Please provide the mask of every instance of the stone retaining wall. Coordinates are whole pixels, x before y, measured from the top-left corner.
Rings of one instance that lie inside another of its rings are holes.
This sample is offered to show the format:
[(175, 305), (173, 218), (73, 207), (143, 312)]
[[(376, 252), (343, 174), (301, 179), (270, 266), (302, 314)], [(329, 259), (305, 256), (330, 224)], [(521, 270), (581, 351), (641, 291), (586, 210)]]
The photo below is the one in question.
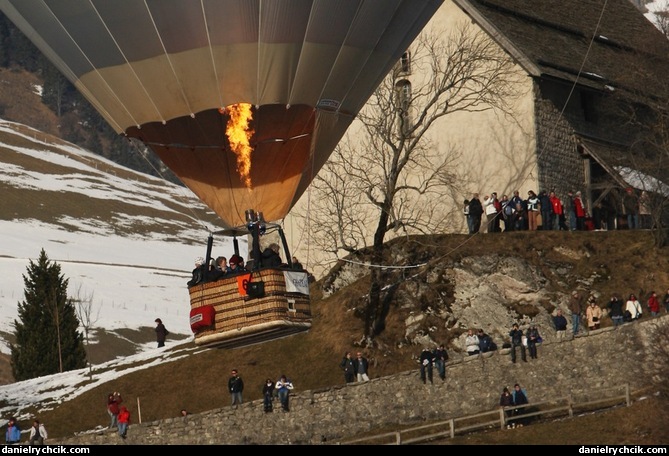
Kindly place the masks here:
[(669, 315), (626, 324), (617, 329), (607, 328), (560, 343), (545, 343), (538, 348), (538, 359), (511, 363), (508, 349), (473, 357), (451, 360), (447, 366), (447, 378), (443, 383), (436, 374), (434, 384), (422, 384), (418, 369), (361, 383), (337, 386), (319, 390), (299, 391), (291, 397), (291, 412), (282, 412), (278, 406), (273, 413), (264, 414), (262, 400), (245, 403), (237, 408), (226, 407), (199, 414), (153, 422), (130, 425), (126, 441), (111, 431), (89, 433), (50, 444), (201, 444), (313, 444), (328, 443), (362, 434), (372, 429), (391, 426), (418, 424), (426, 420), (440, 420), (497, 408), (502, 387), (519, 383), (527, 390), (530, 402), (542, 401), (552, 397), (561, 397), (628, 384), (635, 390), (649, 385), (653, 363), (647, 349), (650, 343), (657, 343), (654, 334), (656, 329), (669, 323)]

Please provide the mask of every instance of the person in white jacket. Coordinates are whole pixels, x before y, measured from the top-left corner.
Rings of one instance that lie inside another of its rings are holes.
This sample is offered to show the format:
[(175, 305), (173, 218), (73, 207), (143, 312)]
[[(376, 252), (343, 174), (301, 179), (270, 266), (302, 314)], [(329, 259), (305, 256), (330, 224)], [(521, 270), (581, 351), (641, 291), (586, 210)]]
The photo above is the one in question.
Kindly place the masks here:
[(275, 385), (278, 392), (278, 397), (280, 401), (283, 411), (288, 412), (289, 410), (289, 395), (290, 391), (294, 389), (292, 382), (284, 375), (282, 375)]
[(626, 312), (629, 312), (629, 316), (630, 320), (635, 320), (641, 317), (642, 313), (642, 308), (640, 303), (634, 294), (630, 294), (629, 298), (626, 303)]
[(495, 200), (497, 199), (497, 195), (494, 191), (491, 195), (486, 195), (483, 202), (484, 210), (486, 215), (487, 221), (487, 232), (490, 233), (497, 231), (496, 227), (497, 209), (495, 206)]
[(34, 420), (33, 424), (30, 430), (29, 443), (31, 445), (43, 445), (48, 436), (45, 426), (37, 420)]
[(469, 329), (467, 335), (465, 339), (465, 349), (468, 355), (476, 355), (480, 353), (480, 348), (479, 339), (472, 329)]

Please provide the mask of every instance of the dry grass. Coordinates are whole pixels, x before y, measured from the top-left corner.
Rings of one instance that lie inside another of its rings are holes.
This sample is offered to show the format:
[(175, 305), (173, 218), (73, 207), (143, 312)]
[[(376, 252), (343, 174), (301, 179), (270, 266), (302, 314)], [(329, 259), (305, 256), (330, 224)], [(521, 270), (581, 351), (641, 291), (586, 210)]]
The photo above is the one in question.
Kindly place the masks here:
[(519, 428), (475, 433), (433, 443), (433, 444), (476, 445), (498, 444), (503, 445), (523, 444), (530, 445), (667, 445), (669, 441), (669, 432), (666, 426), (668, 417), (669, 401), (655, 397), (646, 397), (645, 399), (635, 402), (629, 407), (618, 407), (599, 412), (580, 415), (570, 419), (566, 418), (554, 421), (543, 421)]
[(42, 80), (32, 73), (17, 69), (0, 68), (0, 118), (29, 125), (45, 133), (58, 134), (58, 128), (59, 122), (57, 116), (43, 104), (37, 91), (37, 87), (42, 85)]

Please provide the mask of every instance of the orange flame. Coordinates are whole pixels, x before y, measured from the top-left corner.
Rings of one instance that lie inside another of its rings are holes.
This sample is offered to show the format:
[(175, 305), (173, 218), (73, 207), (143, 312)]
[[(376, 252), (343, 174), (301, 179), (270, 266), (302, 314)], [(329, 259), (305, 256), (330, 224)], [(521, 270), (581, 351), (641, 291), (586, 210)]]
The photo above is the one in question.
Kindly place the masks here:
[(252, 148), (249, 143), (254, 131), (250, 128), (249, 124), (252, 119), (251, 104), (247, 103), (239, 103), (226, 107), (226, 113), (230, 116), (226, 128), (226, 134), (233, 152), (237, 155), (237, 170), (243, 183), (247, 188), (251, 189), (252, 185), (250, 173), (251, 169), (251, 156)]

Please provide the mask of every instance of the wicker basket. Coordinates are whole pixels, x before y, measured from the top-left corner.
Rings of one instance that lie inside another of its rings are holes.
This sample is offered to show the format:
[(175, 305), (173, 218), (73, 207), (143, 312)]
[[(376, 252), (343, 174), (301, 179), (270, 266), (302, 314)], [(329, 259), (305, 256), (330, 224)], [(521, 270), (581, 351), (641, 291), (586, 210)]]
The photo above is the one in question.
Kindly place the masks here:
[[(308, 330), (311, 326), (310, 298), (308, 294), (287, 291), (284, 269), (263, 269), (249, 274), (236, 275), (213, 282), (201, 283), (190, 288), (191, 314), (200, 307), (211, 306), (214, 310), (213, 324), (198, 329), (195, 333), (195, 344), (200, 345), (210, 345), (236, 347), (272, 340)], [(256, 298), (249, 297), (246, 291), (250, 289), (247, 285), (248, 281), (264, 284), (264, 295)], [(306, 273), (302, 274), (306, 284)]]

